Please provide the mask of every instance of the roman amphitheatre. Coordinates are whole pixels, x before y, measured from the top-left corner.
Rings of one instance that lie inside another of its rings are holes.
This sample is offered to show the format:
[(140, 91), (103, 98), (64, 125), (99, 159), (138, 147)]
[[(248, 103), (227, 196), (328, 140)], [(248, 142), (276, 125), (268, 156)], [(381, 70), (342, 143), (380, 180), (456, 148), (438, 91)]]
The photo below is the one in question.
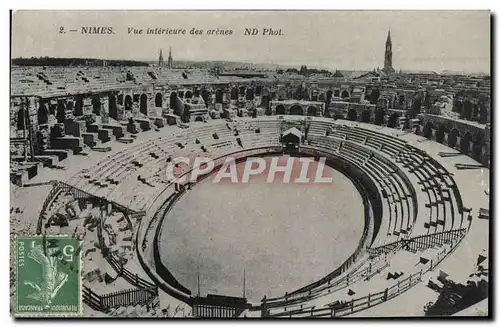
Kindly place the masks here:
[[(489, 242), (490, 170), (490, 77), (385, 71), (359, 73), (338, 71), (329, 75), (276, 71), (232, 71), (161, 67), (53, 67), (13, 66), (10, 109), (11, 155), (11, 234), (73, 234), (83, 238), (82, 292), (85, 316), (255, 318), (432, 316), (457, 314), (456, 307), (483, 310), (487, 305)], [(191, 172), (191, 165), (176, 164), (177, 177), (168, 178), (165, 168), (177, 157), (193, 158), (202, 156), (213, 158), (218, 168), (230, 155), (242, 166), (247, 158), (306, 157), (316, 162), (326, 157), (326, 171), (334, 182), (323, 185), (266, 182), (264, 175), (255, 176), (248, 184), (211, 183), (212, 173), (191, 181), (178, 179)], [(455, 294), (459, 284), (471, 292), (461, 296), (454, 308), (450, 308), (449, 294)]]

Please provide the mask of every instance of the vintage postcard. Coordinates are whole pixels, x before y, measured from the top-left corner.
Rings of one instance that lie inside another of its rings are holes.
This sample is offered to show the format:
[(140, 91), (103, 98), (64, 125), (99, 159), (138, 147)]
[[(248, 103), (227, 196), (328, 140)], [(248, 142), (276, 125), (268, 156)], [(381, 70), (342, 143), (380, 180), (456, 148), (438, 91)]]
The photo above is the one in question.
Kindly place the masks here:
[(205, 319), (246, 318), (266, 319), (323, 318), (491, 317), (489, 269), (492, 228), (490, 217), (491, 100), (490, 11), (151, 11), (15, 10), (11, 14), (10, 129), (10, 309), (14, 317), (200, 318)]

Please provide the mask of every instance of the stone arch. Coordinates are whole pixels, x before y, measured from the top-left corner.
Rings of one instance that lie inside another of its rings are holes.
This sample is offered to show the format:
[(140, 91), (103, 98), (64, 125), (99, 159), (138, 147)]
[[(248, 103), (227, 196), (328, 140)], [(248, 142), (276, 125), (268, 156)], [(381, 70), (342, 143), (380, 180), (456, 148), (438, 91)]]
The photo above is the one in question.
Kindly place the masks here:
[(434, 127), (432, 122), (428, 121), (424, 126), (423, 131), (423, 135), (425, 138), (432, 139), (433, 135), (433, 127)]
[(335, 91), (334, 89), (333, 96), (336, 97), (340, 97), (340, 90), (336, 89)]
[(341, 98), (344, 99), (349, 98), (350, 96), (348, 91), (347, 90), (343, 90), (341, 94)]
[(313, 106), (309, 106), (307, 110), (307, 115), (310, 116), (316, 116), (318, 111), (317, 107)]
[(177, 99), (177, 93), (175, 92), (171, 92), (170, 97), (170, 109), (175, 110), (177, 107), (176, 101)]
[(162, 107), (163, 105), (163, 97), (161, 93), (157, 93), (155, 96), (155, 107)]
[(453, 128), (449, 134), (448, 137), (448, 146), (454, 148), (456, 148), (455, 147), (457, 143), (458, 138), (460, 135), (460, 134), (458, 130), (459, 129)]
[(385, 113), (384, 109), (380, 108), (378, 109), (376, 109), (375, 114), (374, 121), (375, 125), (382, 125), (384, 123), (384, 119)]
[(193, 92), (189, 90), (187, 91), (186, 92), (184, 97), (186, 98), (184, 99), (191, 99), (193, 96)]
[(48, 122), (48, 118), (49, 112), (47, 108), (45, 103), (41, 101), (39, 104), (39, 107), (37, 113), (37, 120), (39, 125), (47, 124)]
[(367, 109), (366, 109), (362, 111), (361, 117), (361, 121), (366, 123), (370, 123), (371, 119), (371, 111)]
[(235, 87), (234, 86), (231, 90), (230, 99), (233, 100), (238, 100), (238, 89)]
[(481, 154), (484, 143), (484, 133), (480, 131), (476, 131), (473, 136), (472, 156), (477, 160), (480, 161), (481, 157)]
[(303, 115), (303, 108), (299, 105), (296, 104), (290, 107), (289, 115)]
[(472, 117), (472, 104), (469, 100), (465, 100), (464, 102), (463, 113), (463, 118), (470, 120)]
[(133, 104), (133, 100), (131, 95), (129, 94), (128, 93), (125, 97), (124, 102), (125, 106), (125, 110), (132, 110)]
[(95, 95), (91, 98), (92, 108), (92, 112), (97, 115), (100, 115), (101, 111), (101, 100), (99, 95)]
[(331, 99), (333, 96), (333, 92), (332, 90), (328, 90), (326, 93), (326, 97), (325, 102), (327, 105), (330, 103)]
[(210, 92), (205, 89), (204, 88), (201, 92), (201, 96), (204, 101), (207, 108), (208, 108), (208, 107), (210, 103), (210, 96), (211, 96)]
[[(56, 116), (58, 123), (64, 123), (65, 119), (66, 119), (66, 107), (63, 101), (61, 100), (60, 99), (57, 103)], [(100, 99), (99, 101), (99, 110), (100, 108)], [(95, 114), (100, 114), (100, 112), (99, 112)]]
[(240, 86), (239, 89), (239, 96), (245, 96), (246, 94), (246, 87), (244, 86)]
[(252, 88), (248, 88), (246, 91), (246, 100), (254, 100), (254, 90)]
[(255, 96), (259, 96), (263, 93), (262, 92), (263, 87), (261, 85), (257, 85), (255, 88)]
[(200, 94), (200, 89), (196, 88), (193, 93), (193, 97), (197, 99), (198, 98), (200, 97), (201, 93)]
[(285, 113), (285, 108), (284, 106), (280, 104), (280, 106), (279, 104), (276, 108), (276, 114), (279, 115), (284, 115)]
[(439, 143), (444, 143), (444, 141), (445, 135), (448, 131), (445, 125), (444, 124), (440, 124), (435, 134), (435, 141)]
[(116, 120), (118, 119), (117, 104), (117, 100), (115, 96), (113, 95), (109, 95), (108, 99), (109, 113), (109, 117), (110, 117)]
[(123, 105), (124, 103), (124, 95), (122, 94), (118, 94), (117, 98), (117, 102), (119, 105)]
[(397, 122), (399, 115), (396, 113), (392, 113), (389, 117), (387, 124), (387, 127), (394, 128), (398, 127), (397, 126)]
[(195, 121), (196, 122), (203, 122), (203, 120), (202, 116), (196, 116)]
[(221, 89), (217, 89), (215, 93), (215, 103), (223, 103), (223, 91)]
[(148, 103), (147, 95), (143, 93), (140, 97), (140, 112), (147, 116), (148, 113)]
[(472, 140), (472, 136), (470, 132), (468, 131), (467, 131), (462, 138), (460, 144), (460, 151), (464, 154), (469, 154), (469, 152), (470, 144)]
[(17, 130), (24, 130), (25, 128), (26, 117), (28, 113), (26, 109), (24, 108), (20, 109), (19, 109), (17, 113)]
[(83, 116), (83, 97), (80, 95), (79, 95), (75, 97), (75, 103), (74, 112), (74, 116)]
[(182, 90), (180, 91), (178, 91), (178, 93), (177, 97), (181, 99), (183, 99), (185, 94), (186, 93)]
[(347, 114), (347, 120), (353, 121), (357, 121), (357, 115), (358, 115), (356, 110), (352, 109), (349, 109), (349, 110)]
[(337, 113), (335, 114), (334, 114), (333, 118), (335, 119), (333, 120), (342, 119), (342, 120), (346, 118), (341, 114)]

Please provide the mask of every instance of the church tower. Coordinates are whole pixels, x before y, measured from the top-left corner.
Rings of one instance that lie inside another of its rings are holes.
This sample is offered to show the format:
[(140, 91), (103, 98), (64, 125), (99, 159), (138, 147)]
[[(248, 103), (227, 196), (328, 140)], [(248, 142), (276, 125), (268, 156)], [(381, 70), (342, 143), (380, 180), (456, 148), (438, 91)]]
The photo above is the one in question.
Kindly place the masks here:
[(164, 65), (163, 55), (162, 53), (162, 49), (160, 49), (159, 55), (158, 66), (161, 67)]
[(169, 54), (167, 63), (167, 67), (170, 69), (174, 68), (173, 67), (173, 61), (171, 47), (169, 49)]
[(395, 71), (392, 65), (392, 42), (391, 37), (390, 30), (389, 30), (386, 42), (385, 49), (385, 53), (384, 66), (383, 71), (388, 74), (390, 73), (394, 73)]

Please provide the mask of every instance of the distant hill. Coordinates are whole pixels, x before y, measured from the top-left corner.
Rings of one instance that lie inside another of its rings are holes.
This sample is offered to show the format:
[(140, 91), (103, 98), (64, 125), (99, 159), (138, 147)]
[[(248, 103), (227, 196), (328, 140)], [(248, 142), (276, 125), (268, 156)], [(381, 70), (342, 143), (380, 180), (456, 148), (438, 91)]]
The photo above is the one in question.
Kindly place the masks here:
[(140, 61), (124, 60), (106, 60), (90, 58), (70, 58), (36, 57), (30, 58), (16, 58), (12, 59), (12, 64), (20, 66), (95, 66), (103, 66), (105, 61), (106, 66), (148, 66), (148, 63)]

